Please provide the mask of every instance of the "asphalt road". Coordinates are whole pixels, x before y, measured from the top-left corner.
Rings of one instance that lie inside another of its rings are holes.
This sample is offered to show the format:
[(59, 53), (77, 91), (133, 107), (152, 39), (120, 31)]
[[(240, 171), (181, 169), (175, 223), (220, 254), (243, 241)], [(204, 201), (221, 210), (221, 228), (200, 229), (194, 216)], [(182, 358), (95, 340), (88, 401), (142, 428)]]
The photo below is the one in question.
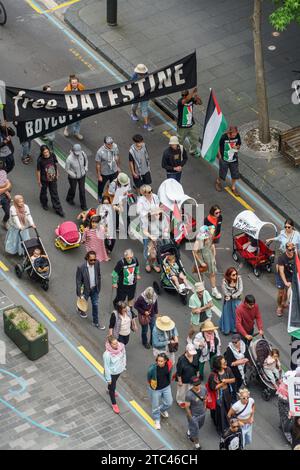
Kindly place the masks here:
[[(83, 51), (73, 33), (62, 31), (58, 17), (51, 21), (47, 16), (37, 14), (22, 0), (11, 2), (8, 9), (9, 17), (7, 27), (0, 29), (1, 79), (13, 86), (21, 86), (38, 89), (48, 82), (57, 90), (64, 89), (69, 73), (76, 73), (87, 87), (95, 87), (116, 82), (122, 78), (101, 58), (91, 57), (87, 45)], [(52, 275), (49, 292), (44, 293), (38, 285), (30, 284), (26, 278), (22, 282), (41, 298), (46, 300), (57, 313), (59, 323), (78, 339), (101, 363), (106, 333), (92, 327), (90, 321), (79, 318), (75, 311), (75, 267), (82, 262), (85, 250), (81, 248), (63, 253), (54, 248), (54, 230), (62, 220), (51, 210), (46, 213), (41, 209), (38, 198), (39, 192), (35, 177), (35, 162), (39, 149), (35, 143), (33, 149), (34, 162), (28, 166), (21, 164), (20, 149), (16, 139), (15, 151), (16, 167), (11, 175), (13, 194), (22, 193), (29, 205), (52, 264)], [(82, 123), (83, 147), (89, 158), (89, 176), (96, 182), (94, 156), (105, 135), (112, 135), (119, 146), (121, 153), (121, 168), (126, 171), (128, 167), (128, 151), (133, 133), (139, 132), (143, 133), (150, 155), (155, 191), (165, 176), (160, 164), (163, 150), (168, 144), (168, 139), (163, 132), (174, 132), (174, 124), (156, 108), (152, 120), (155, 129), (153, 133), (144, 133), (140, 123), (132, 123), (129, 116), (130, 109), (125, 107), (101, 114)], [(224, 222), (222, 239), (218, 252), (218, 285), (220, 286), (224, 271), (234, 263), (231, 257), (232, 239), (231, 227), (234, 217), (245, 208), (227, 193), (216, 193), (214, 187), (215, 169), (203, 161), (190, 158), (184, 170), (182, 183), (187, 193), (203, 204), (206, 214), (212, 204), (218, 203), (222, 207)], [(283, 364), (289, 365), (289, 338), (286, 332), (287, 318), (278, 319), (275, 314), (275, 299), (274, 274), (263, 273), (260, 279), (255, 278), (249, 267), (242, 265), (240, 269), (245, 287), (244, 293), (254, 293), (263, 314), (266, 336), (272, 343), (281, 349)], [(253, 449), (287, 449), (287, 445), (278, 428), (278, 419), (276, 399), (266, 403), (260, 398), (260, 387), (253, 383), (251, 390), (257, 402), (257, 410)], [(124, 379), (127, 386), (133, 389), (138, 400), (150, 411), (145, 380), (147, 367), (153, 360), (152, 352), (142, 348), (139, 334), (132, 335), (128, 349), (128, 369)], [(142, 278), (138, 288), (139, 292), (152, 283), (156, 276), (147, 274), (143, 271), (142, 246), (138, 241), (120, 240), (116, 245), (111, 261), (102, 265), (103, 283), (101, 298), (101, 312), (107, 324), (111, 307), (111, 271), (125, 248), (132, 247), (142, 264)], [(183, 349), (189, 324), (189, 309), (182, 306), (178, 298), (164, 293), (159, 300), (159, 310), (175, 320), (180, 333), (181, 343), (180, 353)], [(169, 422), (163, 425), (168, 432), (177, 434), (182, 441), (182, 449), (189, 446), (184, 437), (185, 421), (184, 413), (174, 405)], [(67, 178), (61, 169), (59, 192), (68, 220), (73, 220), (80, 211), (79, 200), (76, 207), (70, 207), (65, 201), (67, 189)], [(218, 438), (208, 416), (202, 434), (203, 447), (207, 449), (217, 449)], [(272, 221), (269, 207), (259, 199), (254, 203), (249, 194), (242, 194), (261, 219)], [(15, 264), (17, 258), (6, 256), (3, 247), (5, 232), (0, 228), (0, 256), (10, 267)], [(56, 140), (66, 155), (74, 141), (65, 138), (60, 130)], [(188, 272), (192, 265), (190, 252), (182, 249), (182, 258)], [(95, 206), (95, 200), (88, 194), (88, 205)], [(274, 214), (275, 221), (280, 220), (279, 214)], [(223, 345), (225, 350), (227, 341), (224, 336)]]

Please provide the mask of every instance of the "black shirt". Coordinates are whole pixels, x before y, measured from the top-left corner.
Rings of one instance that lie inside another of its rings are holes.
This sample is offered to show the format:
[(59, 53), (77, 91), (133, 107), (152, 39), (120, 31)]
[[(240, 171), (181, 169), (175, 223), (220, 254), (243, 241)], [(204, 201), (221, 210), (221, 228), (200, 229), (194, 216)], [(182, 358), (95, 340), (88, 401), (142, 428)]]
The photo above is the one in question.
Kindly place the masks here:
[(188, 102), (182, 102), (186, 99), (184, 98), (180, 98), (177, 103), (178, 113), (177, 126), (180, 128), (189, 128), (193, 126), (195, 121), (194, 122), (193, 113), (193, 106), (195, 102), (195, 99), (193, 98)]
[(49, 158), (44, 158), (43, 156), (39, 156), (37, 162), (37, 170), (40, 171), (40, 177), (42, 182), (50, 182), (57, 181), (57, 159), (54, 153), (51, 153)]
[(241, 145), (241, 139), (239, 134), (238, 132), (235, 138), (231, 138), (226, 134), (223, 135), (220, 140), (219, 145), (221, 156), (224, 161), (229, 162), (237, 161), (238, 157), (238, 155), (237, 151), (233, 152), (231, 147)]
[(187, 155), (186, 151), (183, 147), (183, 146), (178, 145), (176, 150), (170, 147), (170, 146), (164, 151), (162, 159), (162, 168), (169, 172), (175, 172), (174, 168), (178, 166), (184, 166), (186, 163), (188, 158)]
[(182, 378), (181, 379), (184, 384), (189, 384), (191, 380), (192, 377), (196, 376), (198, 371), (199, 371), (199, 356), (198, 354), (193, 356), (193, 360), (191, 364), (185, 355), (185, 354), (181, 356), (180, 356), (177, 363), (177, 376)]
[(168, 369), (168, 365), (167, 364), (163, 367), (161, 367), (157, 366), (157, 385), (156, 390), (161, 390), (165, 388), (170, 385), (170, 373)]
[(230, 427), (223, 435), (221, 438), (220, 445), (220, 450), (242, 450), (243, 448), (243, 441), (242, 432), (240, 428), (237, 432), (230, 431)]
[(294, 269), (295, 257), (294, 255), (293, 258), (289, 258), (285, 253), (279, 257), (278, 260), (278, 265), (280, 266), (284, 266), (284, 271), (287, 282), (292, 282), (293, 273)]

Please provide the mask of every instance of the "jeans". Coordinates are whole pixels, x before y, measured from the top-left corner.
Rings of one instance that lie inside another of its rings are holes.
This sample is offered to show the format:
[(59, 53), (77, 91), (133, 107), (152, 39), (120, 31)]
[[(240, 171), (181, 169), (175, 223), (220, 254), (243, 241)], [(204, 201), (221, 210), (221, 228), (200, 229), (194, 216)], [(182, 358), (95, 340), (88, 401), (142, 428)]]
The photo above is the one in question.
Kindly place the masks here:
[(22, 159), (23, 159), (30, 155), (31, 147), (31, 141), (26, 141), (21, 143), (22, 151)]
[(117, 381), (120, 376), (120, 374), (116, 374), (118, 375), (111, 375), (111, 384), (108, 385), (108, 390), (110, 397), (112, 405), (115, 405), (116, 403), (115, 395), (116, 385)]
[(143, 239), (143, 255), (145, 260), (147, 261), (148, 257), (148, 247), (149, 239)]
[(145, 347), (146, 344), (148, 344), (148, 332), (150, 326), (150, 340), (149, 342), (152, 346), (152, 333), (155, 323), (155, 317), (150, 317), (150, 323), (145, 325), (141, 325), (141, 333), (142, 343)]
[(72, 202), (75, 196), (77, 184), (78, 184), (79, 192), (79, 196), (81, 208), (85, 211), (87, 207), (86, 203), (85, 184), (85, 176), (84, 176), (80, 178), (74, 178), (68, 177), (69, 184), (70, 186), (66, 199), (68, 202)]
[(143, 102), (133, 104), (131, 108), (131, 110), (132, 114), (136, 114), (139, 104), (140, 106), (141, 114), (143, 118), (147, 118), (149, 113), (149, 101), (141, 101)]
[[(96, 288), (95, 286), (93, 289), (91, 289), (89, 296), (91, 300), (92, 306), (92, 311), (93, 323), (98, 324), (98, 313), (99, 297), (99, 293)], [(88, 299), (89, 298), (85, 299), (88, 300)]]
[(10, 214), (10, 201), (6, 195), (5, 194), (1, 194), (0, 197), (0, 207), (1, 205), (4, 212), (3, 222), (5, 223), (9, 220)]
[(252, 435), (253, 425), (251, 424), (245, 424), (245, 425), (241, 427), (243, 438), (243, 442), (244, 448), (248, 445), (250, 445), (252, 441)]
[(167, 411), (172, 405), (173, 401), (171, 387), (170, 385), (161, 390), (152, 390), (149, 386), (149, 391), (152, 404), (152, 415), (154, 420), (156, 421), (160, 421), (160, 412), (163, 411), (161, 412)]
[(180, 182), (181, 178), (182, 172), (178, 172), (170, 173), (168, 171), (167, 175), (167, 179), (174, 179), (179, 182)]
[(71, 124), (67, 126), (67, 129), (70, 134), (79, 134), (80, 130), (81, 122), (79, 121), (76, 122)]

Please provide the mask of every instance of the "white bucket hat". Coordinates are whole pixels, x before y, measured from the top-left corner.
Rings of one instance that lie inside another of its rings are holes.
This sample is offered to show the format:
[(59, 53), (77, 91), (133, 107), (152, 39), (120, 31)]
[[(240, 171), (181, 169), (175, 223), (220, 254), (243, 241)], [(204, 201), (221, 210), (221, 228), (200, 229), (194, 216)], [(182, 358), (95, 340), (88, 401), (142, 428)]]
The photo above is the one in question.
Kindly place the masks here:
[(148, 68), (143, 64), (138, 64), (134, 70), (135, 73), (140, 74), (144, 74), (148, 73)]
[(169, 141), (169, 145), (179, 145), (179, 141), (177, 136), (171, 136)]

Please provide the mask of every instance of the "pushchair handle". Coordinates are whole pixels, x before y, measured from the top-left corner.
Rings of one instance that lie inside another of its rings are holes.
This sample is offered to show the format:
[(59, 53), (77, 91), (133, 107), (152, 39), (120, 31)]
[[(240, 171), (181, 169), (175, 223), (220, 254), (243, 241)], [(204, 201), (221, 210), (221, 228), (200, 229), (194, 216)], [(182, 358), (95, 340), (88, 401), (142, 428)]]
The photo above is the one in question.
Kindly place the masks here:
[(23, 232), (28, 229), (31, 228), (33, 230), (34, 230), (35, 233), (37, 238), (40, 238), (39, 234), (36, 228), (35, 228), (31, 226), (27, 227), (23, 229), (20, 229), (19, 232), (21, 240), (23, 240), (22, 237), (22, 232)]

